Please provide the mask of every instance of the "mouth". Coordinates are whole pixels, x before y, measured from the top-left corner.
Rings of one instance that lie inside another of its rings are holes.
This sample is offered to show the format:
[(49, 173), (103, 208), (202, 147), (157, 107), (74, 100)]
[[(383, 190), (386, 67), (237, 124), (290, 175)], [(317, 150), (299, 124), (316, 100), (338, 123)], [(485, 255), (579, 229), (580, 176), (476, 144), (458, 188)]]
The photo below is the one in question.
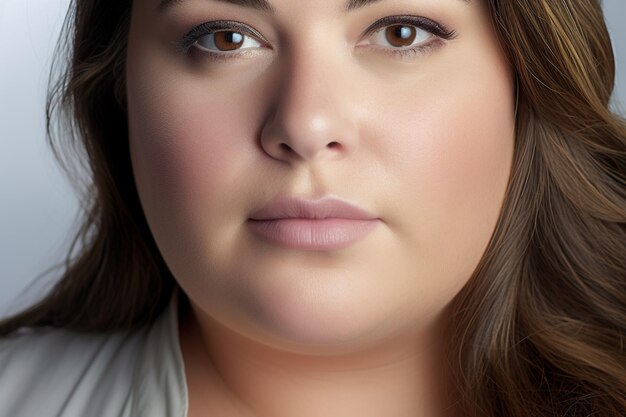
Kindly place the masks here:
[(294, 249), (332, 251), (352, 246), (363, 239), (375, 229), (380, 221), (378, 217), (355, 205), (335, 197), (327, 197), (317, 200), (307, 200), (291, 197), (279, 199), (265, 206), (251, 215), (247, 222), (251, 230), (255, 235), (268, 243), (282, 247)]

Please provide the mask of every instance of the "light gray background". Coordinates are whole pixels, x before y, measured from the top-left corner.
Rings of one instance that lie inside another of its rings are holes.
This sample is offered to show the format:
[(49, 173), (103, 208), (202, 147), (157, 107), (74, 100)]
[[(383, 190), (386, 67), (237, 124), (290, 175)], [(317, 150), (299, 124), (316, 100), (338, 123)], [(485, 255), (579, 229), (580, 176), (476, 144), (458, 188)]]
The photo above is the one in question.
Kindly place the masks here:
[[(52, 53), (69, 0), (0, 0), (0, 316), (6, 315), (35, 300), (58, 274), (55, 270), (48, 273), (24, 295), (19, 295), (39, 275), (64, 258), (77, 225), (78, 201), (71, 186), (58, 168), (45, 140), (44, 121), (44, 108), (47, 79)], [(626, 0), (604, 0), (604, 9), (614, 46), (618, 72), (616, 89), (613, 99), (613, 110), (625, 115), (626, 98)]]

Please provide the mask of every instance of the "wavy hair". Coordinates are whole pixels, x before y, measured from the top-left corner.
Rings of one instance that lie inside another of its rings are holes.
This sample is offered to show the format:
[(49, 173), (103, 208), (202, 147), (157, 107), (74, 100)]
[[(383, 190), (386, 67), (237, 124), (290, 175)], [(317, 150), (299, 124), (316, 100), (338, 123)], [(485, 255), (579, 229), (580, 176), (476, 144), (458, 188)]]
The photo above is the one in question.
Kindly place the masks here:
[[(486, 0), (497, 36), (514, 70), (518, 88), (515, 149), (511, 177), (502, 210), (491, 240), (471, 279), (450, 304), (448, 374), (459, 410), (466, 416), (515, 417), (592, 416), (624, 417), (626, 406), (626, 121), (608, 109), (614, 85), (615, 66), (612, 48), (599, 0)], [(7, 335), (23, 327), (60, 327), (78, 331), (101, 332), (139, 327), (151, 322), (162, 312), (177, 285), (157, 249), (139, 203), (129, 157), (125, 88), (125, 63), (131, 1), (72, 0), (59, 48), (68, 52), (70, 61), (50, 90), (47, 108), (48, 136), (59, 161), (84, 160), (90, 179), (84, 191), (84, 221), (67, 258), (61, 279), (41, 301), (0, 323), (0, 335)], [(55, 139), (54, 120), (62, 121), (61, 134)]]

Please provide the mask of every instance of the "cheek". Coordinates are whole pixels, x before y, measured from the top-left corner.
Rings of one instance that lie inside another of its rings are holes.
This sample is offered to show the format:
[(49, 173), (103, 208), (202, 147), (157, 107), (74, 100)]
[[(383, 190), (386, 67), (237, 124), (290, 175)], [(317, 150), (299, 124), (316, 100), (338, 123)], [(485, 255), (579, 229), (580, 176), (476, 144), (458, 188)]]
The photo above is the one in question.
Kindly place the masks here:
[(223, 124), (209, 117), (199, 117), (196, 111), (184, 111), (175, 117), (159, 117), (159, 113), (146, 113), (136, 119), (131, 135), (137, 179), (150, 194), (176, 200), (180, 204), (186, 205), (192, 203), (191, 196), (199, 197), (198, 192), (205, 190), (209, 194), (220, 187), (220, 183), (228, 181), (229, 172), (241, 157), (241, 147), (233, 138), (240, 137), (241, 133), (235, 132), (231, 129), (227, 133)]
[(206, 119), (198, 119), (193, 112), (183, 109), (184, 103), (176, 103), (174, 97), (169, 103), (169, 113), (165, 117), (159, 112), (150, 110), (149, 106), (158, 105), (159, 101), (148, 96), (136, 97), (147, 104), (135, 117), (130, 117), (131, 138), (130, 142), (134, 173), (145, 214), (161, 250), (168, 254), (186, 247), (183, 253), (192, 253), (190, 237), (211, 226), (207, 221), (220, 212), (210, 213), (220, 207), (215, 198), (211, 205), (210, 195), (227, 196), (223, 189), (224, 181), (228, 181), (229, 165), (235, 164), (233, 144), (224, 138), (225, 133), (219, 129), (221, 125)]
[[(424, 160), (419, 161), (417, 174), (426, 182), (435, 200), (441, 205), (440, 209), (460, 212), (473, 207), (468, 214), (476, 211), (489, 210), (493, 215), (493, 209), (498, 207), (509, 175), (512, 158), (514, 129), (511, 106), (509, 96), (497, 93), (489, 94), (476, 83), (473, 87), (461, 86), (455, 91), (463, 91), (464, 94), (449, 95), (453, 100), (443, 99), (435, 103), (436, 109), (425, 115), (424, 125), (428, 126), (425, 132), (427, 137), (420, 155)], [(503, 91), (510, 91), (507, 86)]]
[[(392, 171), (389, 194), (395, 196), (394, 207), (400, 207), (403, 213), (397, 217), (396, 232), (410, 242), (409, 249), (428, 265), (432, 265), (434, 274), (443, 264), (448, 272), (462, 280), (469, 276), (484, 252), (496, 224), (510, 175), (514, 144), (514, 107), (513, 82), (505, 62), (494, 61), (493, 56), (465, 72), (446, 70), (423, 81), (412, 91), (421, 91), (418, 97), (397, 91), (395, 106), (388, 102), (380, 108), (394, 108), (393, 112), (384, 113), (385, 125), (377, 127), (377, 133), (388, 138), (386, 142), (394, 151), (388, 151), (389, 159), (385, 164)], [(445, 68), (455, 68), (451, 62)]]
[[(464, 99), (445, 107), (451, 111), (439, 125), (445, 127), (439, 136), (445, 138), (445, 146), (434, 144), (430, 148), (429, 168), (430, 176), (423, 173), (429, 184), (433, 205), (429, 207), (438, 226), (429, 230), (442, 246), (455, 242), (457, 253), (466, 253), (478, 259), (483, 252), (494, 229), (502, 204), (510, 173), (513, 151), (514, 135), (511, 105), (496, 98), (476, 91)], [(483, 97), (482, 101), (476, 98)]]
[[(195, 80), (188, 77), (165, 77), (169, 63), (165, 62), (156, 63), (148, 57), (139, 57), (128, 78), (130, 142), (134, 173), (147, 216), (156, 234), (167, 235), (162, 244), (180, 245), (201, 230), (213, 230), (212, 219), (227, 220), (237, 214), (232, 208), (246, 209), (240, 200), (246, 195), (248, 182), (242, 180), (241, 175), (248, 170), (252, 160), (258, 152), (255, 139), (256, 109), (252, 106), (249, 93), (245, 98), (242, 89), (234, 88), (226, 83)], [(233, 193), (233, 184), (237, 184), (237, 193)], [(169, 73), (175, 74), (177, 70), (169, 69)], [(172, 236), (181, 236), (180, 241)], [(158, 72), (151, 68), (161, 68)]]

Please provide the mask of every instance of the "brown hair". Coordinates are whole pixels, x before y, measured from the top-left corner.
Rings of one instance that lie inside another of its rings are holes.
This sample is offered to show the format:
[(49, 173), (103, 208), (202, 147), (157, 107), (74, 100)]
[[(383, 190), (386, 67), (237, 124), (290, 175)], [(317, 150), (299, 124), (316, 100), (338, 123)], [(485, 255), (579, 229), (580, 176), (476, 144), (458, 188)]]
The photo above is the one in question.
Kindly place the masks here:
[[(518, 101), (514, 160), (507, 194), (493, 237), (474, 274), (449, 306), (449, 371), (459, 410), (466, 416), (626, 416), (626, 122), (608, 109), (615, 73), (614, 56), (599, 0), (487, 0), (497, 35), (514, 69), (518, 87)], [(92, 181), (86, 191), (84, 224), (74, 243), (82, 245), (77, 256), (68, 256), (62, 279), (43, 300), (19, 314), (0, 323), (0, 335), (6, 335), (24, 326), (35, 327), (50, 326), (97, 332), (140, 326), (152, 321), (162, 312), (176, 285), (151, 236), (137, 196), (129, 158), (124, 79), (125, 57), (131, 3), (99, 0), (75, 0), (65, 24), (65, 32), (72, 35), (71, 63), (48, 97), (48, 132), (51, 139), (55, 111), (61, 112), (69, 126), (68, 145), (84, 152)]]

